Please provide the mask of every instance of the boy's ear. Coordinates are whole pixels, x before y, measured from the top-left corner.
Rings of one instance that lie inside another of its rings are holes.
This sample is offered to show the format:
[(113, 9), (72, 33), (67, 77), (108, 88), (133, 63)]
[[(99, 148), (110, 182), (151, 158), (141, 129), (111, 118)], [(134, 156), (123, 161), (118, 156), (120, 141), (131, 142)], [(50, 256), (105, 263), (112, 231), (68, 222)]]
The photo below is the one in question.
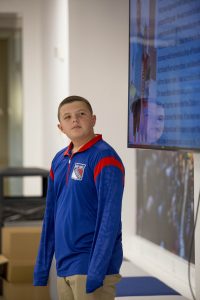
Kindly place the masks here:
[(60, 123), (56, 126), (63, 132), (63, 129)]
[(93, 128), (95, 126), (96, 122), (96, 115), (93, 115)]

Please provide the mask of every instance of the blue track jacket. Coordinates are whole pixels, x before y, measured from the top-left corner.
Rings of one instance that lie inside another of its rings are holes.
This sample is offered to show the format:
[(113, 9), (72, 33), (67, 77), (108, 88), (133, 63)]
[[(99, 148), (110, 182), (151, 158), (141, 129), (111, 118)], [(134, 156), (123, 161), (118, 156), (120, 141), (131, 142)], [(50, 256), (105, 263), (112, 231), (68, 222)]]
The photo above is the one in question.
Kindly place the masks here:
[(34, 271), (34, 286), (40, 286), (47, 285), (52, 258), (55, 252), (57, 276), (63, 277), (81, 274), (87, 275), (86, 290), (87, 294), (102, 286), (105, 275), (119, 273), (123, 255), (122, 250), (121, 223), (121, 207), (124, 183), (124, 168), (120, 158), (112, 147), (103, 140), (101, 135), (96, 135), (93, 139), (86, 144), (77, 152), (72, 155), (71, 151), (72, 147), (72, 142), (68, 147), (63, 149), (57, 153), (53, 160), (49, 178), (45, 212), (39, 249)]

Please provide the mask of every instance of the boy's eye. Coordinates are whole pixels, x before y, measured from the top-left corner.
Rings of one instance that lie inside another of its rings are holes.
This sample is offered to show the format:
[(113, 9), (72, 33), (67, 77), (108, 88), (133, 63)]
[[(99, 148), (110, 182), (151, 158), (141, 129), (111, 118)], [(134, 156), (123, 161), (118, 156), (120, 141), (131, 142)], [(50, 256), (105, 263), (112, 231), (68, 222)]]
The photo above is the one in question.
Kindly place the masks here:
[(64, 117), (65, 120), (69, 120), (70, 118), (70, 116), (68, 115)]
[(80, 112), (79, 115), (79, 117), (83, 117), (87, 115), (86, 114), (85, 112)]

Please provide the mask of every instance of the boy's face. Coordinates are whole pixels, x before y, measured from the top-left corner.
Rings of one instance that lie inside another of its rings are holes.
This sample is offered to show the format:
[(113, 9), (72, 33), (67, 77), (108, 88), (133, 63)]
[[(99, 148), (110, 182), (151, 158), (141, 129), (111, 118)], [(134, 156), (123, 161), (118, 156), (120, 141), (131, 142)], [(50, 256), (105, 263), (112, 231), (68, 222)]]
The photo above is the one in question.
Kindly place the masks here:
[(82, 143), (86, 142), (92, 138), (93, 138), (94, 134), (94, 132), (93, 128), (96, 122), (96, 116), (92, 115), (86, 103), (80, 101), (76, 101), (71, 103), (65, 104), (60, 108), (60, 122), (58, 125), (59, 129), (73, 142), (78, 143)]

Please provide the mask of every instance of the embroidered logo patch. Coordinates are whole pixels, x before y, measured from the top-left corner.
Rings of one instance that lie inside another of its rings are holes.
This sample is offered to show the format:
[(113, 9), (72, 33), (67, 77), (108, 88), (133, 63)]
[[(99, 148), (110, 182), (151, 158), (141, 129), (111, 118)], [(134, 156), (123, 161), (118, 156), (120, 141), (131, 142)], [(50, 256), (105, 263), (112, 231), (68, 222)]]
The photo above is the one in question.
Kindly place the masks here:
[(73, 170), (71, 178), (75, 180), (81, 180), (83, 179), (84, 171), (84, 170), (86, 166), (85, 164), (77, 163), (76, 163)]

